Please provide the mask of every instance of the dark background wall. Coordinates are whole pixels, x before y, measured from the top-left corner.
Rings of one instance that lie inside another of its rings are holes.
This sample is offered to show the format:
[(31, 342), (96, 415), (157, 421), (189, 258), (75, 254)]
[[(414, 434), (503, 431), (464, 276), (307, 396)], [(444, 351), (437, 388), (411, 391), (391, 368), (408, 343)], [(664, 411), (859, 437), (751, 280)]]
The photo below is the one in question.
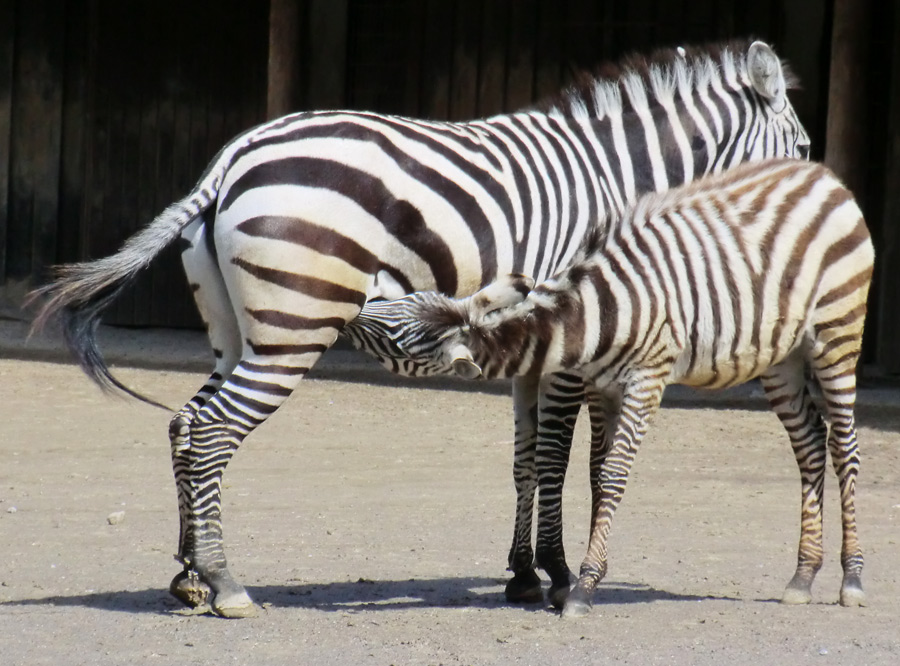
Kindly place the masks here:
[[(10, 314), (27, 288), (43, 281), (50, 264), (104, 256), (194, 184), (207, 162), (231, 136), (269, 117), (294, 110), (341, 107), (442, 119), (467, 119), (520, 108), (562, 88), (575, 72), (631, 52), (753, 35), (771, 43), (801, 77), (803, 88), (791, 96), (813, 139), (813, 159), (824, 159), (846, 179), (861, 200), (879, 252), (878, 276), (870, 305), (866, 360), (887, 372), (899, 373), (900, 232), (900, 9), (898, 3), (863, 0), (467, 0), (0, 0), (0, 302)], [(136, 326), (199, 326), (176, 253), (172, 250), (153, 266), (105, 321)]]

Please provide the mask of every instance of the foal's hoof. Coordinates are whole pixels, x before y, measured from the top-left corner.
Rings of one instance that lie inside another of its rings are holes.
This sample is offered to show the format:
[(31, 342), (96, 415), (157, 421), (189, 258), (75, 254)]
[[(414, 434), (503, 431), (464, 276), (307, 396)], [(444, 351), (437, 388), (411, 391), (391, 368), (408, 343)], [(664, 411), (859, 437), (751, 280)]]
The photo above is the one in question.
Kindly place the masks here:
[(842, 587), (840, 594), (840, 605), (844, 607), (862, 607), (866, 605), (866, 601), (865, 594), (860, 586), (846, 585)]
[(564, 603), (561, 616), (566, 619), (582, 617), (590, 613), (592, 609), (592, 592), (588, 592), (580, 586), (576, 585), (569, 593)]
[(524, 571), (515, 573), (512, 579), (509, 580), (505, 589), (505, 596), (508, 602), (513, 603), (535, 603), (543, 601), (543, 593), (540, 579), (534, 569), (529, 569)]
[(209, 585), (202, 581), (197, 573), (191, 570), (185, 570), (176, 575), (170, 584), (169, 591), (175, 597), (190, 608), (209, 609), (209, 600), (212, 594), (212, 591)]
[(591, 603), (580, 600), (573, 599), (571, 597), (566, 601), (562, 611), (561, 617), (565, 619), (578, 618), (589, 614), (592, 609)]
[(807, 588), (793, 587), (789, 586), (785, 590), (780, 603), (787, 605), (800, 605), (809, 604), (812, 598), (810, 590)]

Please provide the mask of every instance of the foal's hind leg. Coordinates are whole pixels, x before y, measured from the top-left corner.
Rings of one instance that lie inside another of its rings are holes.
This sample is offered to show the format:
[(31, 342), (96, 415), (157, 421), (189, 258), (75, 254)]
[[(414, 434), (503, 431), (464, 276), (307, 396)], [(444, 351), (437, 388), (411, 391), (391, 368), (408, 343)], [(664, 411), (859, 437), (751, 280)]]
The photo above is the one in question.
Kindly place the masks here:
[(801, 480), (801, 533), (799, 542), (797, 568), (782, 597), (782, 602), (788, 604), (803, 604), (811, 602), (811, 586), (823, 560), (822, 529), (822, 512), (826, 458), (826, 425), (807, 388), (803, 363), (795, 358), (766, 370), (760, 379), (771, 406), (787, 430), (800, 472)]
[(856, 369), (857, 353), (852, 353), (836, 360), (825, 352), (829, 345), (819, 344), (813, 351), (813, 368), (820, 386), (830, 427), (828, 446), (838, 479), (841, 499), (842, 523), (842, 550), (841, 557), (843, 576), (839, 599), (841, 606), (865, 606), (865, 599), (861, 581), (863, 557), (858, 538), (855, 505), (856, 480), (859, 472), (860, 460), (854, 412), (856, 395)]

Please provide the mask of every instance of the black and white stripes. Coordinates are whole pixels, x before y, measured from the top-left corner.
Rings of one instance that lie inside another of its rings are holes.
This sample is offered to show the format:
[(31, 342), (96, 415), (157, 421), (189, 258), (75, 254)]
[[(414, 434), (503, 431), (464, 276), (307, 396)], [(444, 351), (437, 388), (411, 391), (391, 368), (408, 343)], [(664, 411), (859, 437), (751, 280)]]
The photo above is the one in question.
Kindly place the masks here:
[[(566, 370), (576, 370), (592, 388), (592, 401), (615, 401), (614, 426), (594, 437), (592, 458), (593, 500), (592, 536), (578, 582), (565, 604), (564, 614), (579, 614), (588, 610), (595, 585), (606, 573), (606, 538), (641, 439), (668, 383), (707, 388), (729, 387), (760, 376), (771, 405), (788, 431), (802, 475), (802, 509), (798, 567), (782, 599), (788, 603), (809, 603), (812, 581), (822, 562), (822, 496), (826, 449), (831, 451), (841, 490), (843, 531), (841, 605), (864, 604), (860, 578), (863, 562), (857, 536), (854, 499), (859, 460), (854, 421), (856, 374), (874, 257), (872, 244), (861, 213), (850, 192), (823, 165), (793, 160), (773, 160), (739, 167), (660, 194), (646, 195), (605, 233), (595, 233), (579, 260), (523, 297), (532, 280), (515, 274), (461, 301), (434, 293), (413, 294), (395, 302), (366, 306), (359, 318), (391, 319), (407, 337), (394, 343), (409, 355), (427, 354), (427, 362), (452, 369), (464, 377), (535, 376)], [(824, 412), (810, 398), (807, 376), (822, 391)]]
[[(108, 372), (96, 348), (93, 331), (103, 308), (167, 245), (181, 235), (185, 269), (216, 355), (215, 372), (172, 422), (172, 450), (181, 517), (180, 555), (186, 570), (172, 583), (176, 595), (193, 605), (208, 596), (220, 615), (241, 615), (253, 609), (249, 597), (227, 572), (221, 533), (221, 474), (241, 440), (281, 404), (366, 302), (428, 288), (462, 297), (513, 270), (544, 279), (569, 263), (591, 227), (618, 216), (638, 193), (678, 184), (742, 161), (776, 155), (804, 156), (809, 141), (786, 96), (789, 82), (775, 53), (757, 42), (729, 44), (683, 55), (674, 52), (624, 68), (618, 77), (568, 91), (544, 107), (466, 123), (431, 122), (359, 112), (337, 111), (293, 114), (250, 130), (224, 147), (191, 194), (163, 213), (113, 257), (64, 268), (58, 281), (38, 291), (49, 299), (39, 319), (60, 313), (66, 318), (69, 344), (88, 373), (103, 384), (123, 388)], [(532, 571), (530, 537), (533, 488), (537, 387), (516, 384), (518, 520), (511, 561), (516, 573)], [(360, 337), (363, 344), (378, 349), (375, 338)], [(397, 371), (414, 372), (414, 366), (398, 364)]]

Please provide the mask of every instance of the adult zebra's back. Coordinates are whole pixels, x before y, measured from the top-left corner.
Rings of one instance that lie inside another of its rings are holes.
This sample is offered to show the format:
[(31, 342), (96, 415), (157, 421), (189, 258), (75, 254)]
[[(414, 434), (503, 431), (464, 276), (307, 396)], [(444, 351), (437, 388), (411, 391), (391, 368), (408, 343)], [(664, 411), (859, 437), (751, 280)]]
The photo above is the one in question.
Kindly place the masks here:
[[(625, 68), (619, 79), (599, 80), (565, 94), (550, 107), (466, 123), (439, 123), (357, 112), (301, 113), (278, 119), (242, 134), (222, 149), (191, 194), (169, 208), (110, 258), (61, 268), (59, 280), (37, 292), (48, 298), (37, 323), (58, 312), (64, 316), (67, 341), (86, 372), (103, 387), (129, 390), (112, 377), (95, 347), (94, 330), (103, 309), (163, 247), (182, 237), (184, 266), (216, 355), (216, 368), (205, 385), (172, 421), (170, 434), (181, 521), (179, 555), (186, 568), (173, 582), (173, 593), (191, 605), (210, 602), (221, 615), (240, 615), (252, 610), (252, 601), (226, 570), (220, 513), (222, 473), (240, 442), (281, 404), (367, 300), (431, 288), (456, 296), (469, 294), (504, 273), (518, 270), (542, 280), (570, 261), (591, 224), (618, 215), (639, 192), (663, 188), (742, 161), (780, 154), (805, 155), (809, 141), (787, 98), (785, 78), (778, 57), (762, 43), (719, 46), (703, 53), (669, 54), (658, 63)], [(537, 386), (518, 387), (517, 401), (532, 416)], [(535, 427), (517, 434), (517, 451), (533, 446)]]

